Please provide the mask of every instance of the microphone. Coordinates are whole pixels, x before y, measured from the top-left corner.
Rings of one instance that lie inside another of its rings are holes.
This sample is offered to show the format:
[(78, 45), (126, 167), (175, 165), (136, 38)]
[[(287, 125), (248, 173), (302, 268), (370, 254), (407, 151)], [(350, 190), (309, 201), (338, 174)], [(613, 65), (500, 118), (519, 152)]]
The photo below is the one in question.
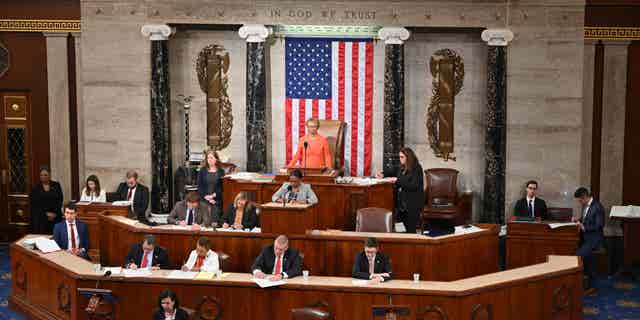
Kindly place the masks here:
[(307, 154), (308, 142), (305, 140), (303, 144), (304, 150), (304, 175), (306, 175), (307, 171)]
[[(103, 275), (103, 277), (110, 277), (112, 273), (111, 270), (107, 270)], [(99, 288), (100, 280), (102, 279), (98, 279), (96, 283), (96, 285), (95, 289), (98, 289)]]
[(290, 185), (287, 186), (287, 191), (283, 199), (283, 207), (285, 207), (289, 197), (292, 191), (292, 186)]

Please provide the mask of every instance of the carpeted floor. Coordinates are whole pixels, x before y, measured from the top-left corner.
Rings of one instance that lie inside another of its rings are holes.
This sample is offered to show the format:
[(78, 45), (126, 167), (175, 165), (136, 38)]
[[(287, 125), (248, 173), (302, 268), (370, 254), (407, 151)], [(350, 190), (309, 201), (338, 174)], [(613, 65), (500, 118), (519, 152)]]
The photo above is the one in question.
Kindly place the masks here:
[[(610, 319), (621, 320), (640, 320), (640, 281), (633, 282), (629, 278), (621, 277), (608, 278), (602, 277), (597, 282), (598, 293), (593, 296), (584, 297), (584, 320), (606, 320)], [(20, 315), (8, 308), (8, 303), (7, 299), (11, 290), (11, 282), (9, 252), (7, 245), (0, 245), (0, 320), (15, 319), (26, 319), (24, 316)]]

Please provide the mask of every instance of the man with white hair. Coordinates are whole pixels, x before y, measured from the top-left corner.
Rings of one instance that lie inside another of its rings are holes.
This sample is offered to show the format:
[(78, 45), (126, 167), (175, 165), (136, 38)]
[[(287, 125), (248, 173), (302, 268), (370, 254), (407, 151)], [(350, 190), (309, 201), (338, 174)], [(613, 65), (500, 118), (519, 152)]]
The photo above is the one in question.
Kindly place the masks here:
[(273, 281), (295, 277), (301, 275), (301, 258), (297, 250), (288, 247), (288, 238), (284, 235), (279, 235), (275, 240), (273, 245), (270, 245), (264, 248), (256, 259), (251, 268), (254, 277), (262, 279), (266, 278)]

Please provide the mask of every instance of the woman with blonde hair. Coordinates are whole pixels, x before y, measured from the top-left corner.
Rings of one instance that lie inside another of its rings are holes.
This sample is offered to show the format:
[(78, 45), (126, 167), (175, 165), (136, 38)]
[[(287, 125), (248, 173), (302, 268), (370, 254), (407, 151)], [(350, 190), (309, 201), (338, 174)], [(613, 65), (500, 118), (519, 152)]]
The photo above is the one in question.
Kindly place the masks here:
[(259, 225), (259, 218), (258, 218), (255, 205), (250, 201), (249, 201), (247, 193), (243, 191), (238, 193), (235, 198), (233, 204), (229, 205), (223, 217), (223, 228), (229, 228), (229, 227), (240, 230), (247, 229), (252, 229)]
[(204, 202), (208, 203), (211, 211), (212, 219), (212, 225), (216, 226), (220, 223), (220, 219), (222, 208), (222, 191), (222, 179), (225, 174), (224, 170), (220, 167), (220, 159), (218, 153), (212, 149), (205, 152), (205, 157), (203, 164), (198, 173), (197, 186), (200, 197)]

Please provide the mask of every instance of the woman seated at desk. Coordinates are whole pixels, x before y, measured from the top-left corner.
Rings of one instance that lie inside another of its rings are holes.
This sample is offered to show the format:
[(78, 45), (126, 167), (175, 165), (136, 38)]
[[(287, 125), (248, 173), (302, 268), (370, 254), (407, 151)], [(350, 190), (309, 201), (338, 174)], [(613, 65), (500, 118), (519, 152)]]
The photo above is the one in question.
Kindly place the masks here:
[(233, 203), (229, 205), (223, 217), (223, 228), (229, 228), (229, 227), (240, 230), (247, 229), (252, 229), (259, 225), (259, 219), (256, 212), (256, 207), (248, 199), (246, 192), (239, 192), (236, 196)]
[(316, 118), (311, 118), (306, 121), (307, 134), (301, 138), (298, 143), (297, 151), (288, 165), (289, 168), (299, 167), (314, 168), (331, 168), (332, 166), (331, 155), (329, 145), (326, 137), (319, 135), (318, 131), (320, 124), (319, 120)]
[(104, 189), (101, 189), (100, 183), (98, 177), (95, 175), (90, 175), (86, 180), (85, 188), (82, 191), (80, 201), (83, 202), (106, 202), (106, 193)]
[(191, 252), (186, 262), (182, 268), (182, 271), (189, 271), (198, 272), (202, 271), (207, 272), (218, 272), (220, 269), (218, 256), (215, 252), (211, 250), (211, 245), (210, 240), (206, 237), (200, 237), (197, 242), (196, 249)]
[(302, 172), (296, 168), (290, 173), (289, 182), (285, 182), (276, 193), (273, 194), (272, 199), (273, 202), (279, 202), (303, 204), (315, 204), (319, 201), (309, 184), (302, 183)]

